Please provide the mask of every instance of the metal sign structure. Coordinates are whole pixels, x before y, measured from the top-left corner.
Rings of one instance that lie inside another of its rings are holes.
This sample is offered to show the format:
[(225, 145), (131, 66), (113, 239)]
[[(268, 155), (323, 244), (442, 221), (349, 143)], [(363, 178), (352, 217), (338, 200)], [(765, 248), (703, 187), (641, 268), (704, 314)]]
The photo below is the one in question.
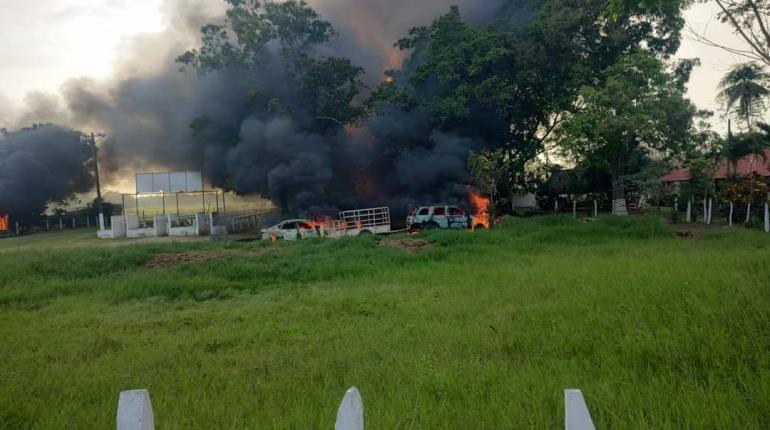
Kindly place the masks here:
[(136, 193), (139, 194), (201, 192), (203, 191), (203, 182), (201, 172), (162, 172), (160, 173), (141, 173), (136, 175)]

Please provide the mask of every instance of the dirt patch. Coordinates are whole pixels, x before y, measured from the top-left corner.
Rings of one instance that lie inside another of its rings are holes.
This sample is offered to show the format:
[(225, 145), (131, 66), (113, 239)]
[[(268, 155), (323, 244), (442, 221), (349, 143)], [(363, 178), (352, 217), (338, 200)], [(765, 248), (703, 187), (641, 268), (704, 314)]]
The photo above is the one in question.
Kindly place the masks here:
[(205, 262), (237, 255), (251, 255), (256, 256), (274, 251), (269, 249), (263, 250), (221, 250), (199, 251), (191, 251), (176, 253), (156, 254), (150, 261), (146, 263), (145, 267), (149, 269), (164, 268), (182, 264)]
[(434, 245), (426, 240), (413, 238), (403, 238), (401, 239), (385, 240), (381, 242), (381, 245), (389, 248), (398, 249), (406, 252), (415, 253), (423, 252), (434, 248)]
[(695, 224), (687, 226), (674, 229), (676, 235), (681, 238), (694, 238), (699, 235), (708, 230), (709, 228), (704, 225), (700, 225)]

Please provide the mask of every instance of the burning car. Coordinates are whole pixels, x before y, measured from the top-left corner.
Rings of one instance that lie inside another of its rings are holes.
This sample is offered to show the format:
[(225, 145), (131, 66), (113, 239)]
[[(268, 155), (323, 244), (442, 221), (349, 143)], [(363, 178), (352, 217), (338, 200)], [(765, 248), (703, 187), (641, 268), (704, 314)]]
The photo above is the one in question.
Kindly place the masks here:
[(474, 217), (468, 214), (457, 206), (442, 205), (421, 206), (414, 210), (412, 214), (408, 216), (406, 222), (407, 226), (407, 230), (457, 229), (466, 229), (474, 227)]
[(301, 239), (321, 237), (321, 228), (312, 221), (304, 219), (295, 219), (293, 220), (287, 220), (268, 228), (261, 230), (261, 236), (262, 240), (286, 240), (293, 241)]

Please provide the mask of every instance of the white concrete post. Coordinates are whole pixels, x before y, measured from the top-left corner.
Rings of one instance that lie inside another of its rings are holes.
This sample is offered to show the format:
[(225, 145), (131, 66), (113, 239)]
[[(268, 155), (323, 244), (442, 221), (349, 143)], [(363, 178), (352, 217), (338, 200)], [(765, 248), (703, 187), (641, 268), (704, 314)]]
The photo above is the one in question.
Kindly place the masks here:
[(692, 212), (692, 199), (689, 199), (688, 201), (687, 210), (686, 221), (687, 223), (691, 223), (692, 217), (691, 218)]
[(63, 230), (63, 221), (61, 217), (59, 220), (59, 230)]
[(50, 227), (49, 220), (50, 219), (46, 218), (46, 230), (50, 230)]
[(730, 204), (729, 219), (729, 226), (732, 227), (733, 225), (733, 218), (734, 208), (734, 204), (731, 200)]
[(708, 224), (708, 218), (707, 205), (707, 201), (704, 197), (702, 204), (703, 204), (703, 208), (704, 224)]
[(577, 205), (576, 201), (573, 200), (573, 219), (576, 219), (577, 217), (577, 210), (576, 205)]
[(335, 425), (335, 430), (364, 430), (364, 407), (362, 399), (356, 387), (351, 387), (346, 393), (341, 403), (337, 413), (337, 417)]
[(588, 409), (581, 391), (577, 389), (568, 389), (564, 391), (565, 401), (565, 430), (595, 430), (595, 427), (593, 423)]
[(102, 213), (101, 212), (98, 216), (98, 220), (99, 230), (103, 231), (104, 229), (105, 231), (105, 225), (104, 214)]
[[(674, 212), (675, 214), (678, 213), (678, 197), (675, 197), (674, 204)], [(677, 219), (679, 218), (674, 218)]]
[(713, 198), (710, 198), (709, 200), (708, 211), (708, 223), (706, 224), (710, 225), (712, 224), (713, 208)]
[(20, 236), (20, 227), (19, 222), (16, 222), (15, 225), (16, 236)]
[(86, 217), (87, 223), (87, 227), (90, 228), (90, 217), (88, 216)]
[(559, 205), (558, 198), (557, 199), (555, 202), (555, 213), (558, 213), (559, 209)]
[(598, 218), (598, 204), (597, 200), (594, 200), (594, 218)]
[(154, 419), (151, 402), (148, 391), (144, 389), (138, 390), (124, 391), (120, 393), (117, 415), (117, 430), (155, 430)]
[(72, 218), (72, 228), (75, 229), (76, 227), (76, 219), (74, 218)]
[(764, 231), (770, 233), (770, 209), (767, 202), (765, 203), (764, 224)]
[(745, 224), (748, 224), (750, 221), (751, 206), (750, 202), (747, 206), (747, 214), (745, 222)]

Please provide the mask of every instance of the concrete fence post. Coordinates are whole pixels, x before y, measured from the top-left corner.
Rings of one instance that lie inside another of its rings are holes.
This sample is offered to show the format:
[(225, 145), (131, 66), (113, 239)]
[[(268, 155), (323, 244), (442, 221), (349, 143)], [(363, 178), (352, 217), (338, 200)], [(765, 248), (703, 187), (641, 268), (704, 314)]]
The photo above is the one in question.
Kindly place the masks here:
[(764, 224), (764, 231), (770, 233), (770, 208), (767, 202), (765, 203)]
[(362, 399), (356, 387), (351, 387), (346, 393), (339, 407), (335, 426), (335, 430), (364, 430), (364, 408)]
[(594, 218), (598, 218), (598, 201), (596, 200), (594, 200)]
[(577, 202), (573, 200), (573, 219), (576, 219), (577, 217)]
[(564, 391), (565, 403), (565, 430), (595, 430), (590, 414), (581, 391), (577, 389), (568, 389)]
[(148, 391), (144, 389), (140, 390), (136, 390), (124, 391), (120, 393), (117, 414), (117, 430), (155, 430), (154, 419), (151, 402)]
[(687, 208), (686, 221), (687, 223), (691, 223), (692, 221), (692, 199), (689, 199), (688, 201)]
[[(674, 204), (674, 209), (673, 207), (674, 214), (677, 214), (678, 212), (678, 197), (675, 197)], [(679, 218), (675, 218), (673, 219), (677, 219)]]
[(50, 219), (46, 218), (46, 230), (50, 230), (50, 227), (49, 220)]
[(59, 220), (59, 230), (63, 230), (63, 220), (61, 217)]
[(730, 204), (729, 219), (729, 226), (732, 227), (733, 225), (734, 204), (731, 200)]
[(72, 228), (75, 229), (76, 227), (76, 218), (72, 218)]
[(16, 236), (20, 236), (20, 226), (19, 222), (16, 222), (15, 224), (15, 228)]

